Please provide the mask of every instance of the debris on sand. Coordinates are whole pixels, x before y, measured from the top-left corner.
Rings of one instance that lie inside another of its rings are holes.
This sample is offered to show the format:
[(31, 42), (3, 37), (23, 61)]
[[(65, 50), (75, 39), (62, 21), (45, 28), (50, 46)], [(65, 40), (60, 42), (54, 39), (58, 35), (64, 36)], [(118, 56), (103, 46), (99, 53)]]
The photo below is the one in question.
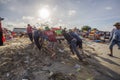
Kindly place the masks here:
[[(5, 43), (5, 46), (0, 47), (0, 80), (79, 80), (79, 76), (81, 80), (85, 80), (90, 77), (89, 76), (94, 75), (92, 74), (87, 72), (86, 70), (91, 70), (85, 68), (86, 66), (81, 63), (83, 62), (80, 62), (76, 59), (78, 58), (72, 58), (71, 56), (70, 49), (69, 51), (68, 47), (63, 47), (65, 46), (64, 43), (62, 47), (61, 43), (56, 50), (55, 53), (56, 53), (55, 57), (57, 58), (53, 59), (55, 60), (51, 59), (51, 54), (48, 49), (44, 48), (40, 50), (36, 49), (38, 48), (28, 40), (30, 39), (25, 38), (21, 38), (19, 39), (15, 39)], [(82, 77), (81, 74), (86, 74), (84, 75), (89, 77)]]
[(60, 72), (55, 72), (57, 73), (53, 73), (49, 78), (49, 80), (77, 80), (75, 75), (71, 74), (73, 75), (67, 75)]

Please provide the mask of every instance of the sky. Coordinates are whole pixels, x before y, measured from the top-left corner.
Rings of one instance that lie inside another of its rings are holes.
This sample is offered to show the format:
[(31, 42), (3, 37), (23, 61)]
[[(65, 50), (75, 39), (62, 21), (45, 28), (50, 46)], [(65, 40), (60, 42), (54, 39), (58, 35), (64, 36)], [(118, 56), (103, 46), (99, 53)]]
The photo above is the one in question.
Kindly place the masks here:
[[(93, 28), (98, 28), (99, 30), (108, 31), (112, 30), (114, 28), (113, 24), (117, 23), (115, 22), (120, 22), (120, 0), (0, 0), (0, 17), (3, 17), (4, 19), (3, 23), (3, 27), (7, 27), (7, 28), (11, 29), (14, 27), (25, 27), (28, 25), (26, 24), (31, 24), (33, 26), (40, 26), (40, 24), (45, 24), (43, 23), (50, 25), (51, 27), (56, 26), (56, 27), (61, 25), (61, 26), (69, 28), (73, 28), (75, 27), (80, 28), (85, 25), (87, 25)], [(40, 15), (41, 13), (39, 12), (43, 9), (46, 9), (49, 14), (50, 15), (46, 18), (42, 18)]]

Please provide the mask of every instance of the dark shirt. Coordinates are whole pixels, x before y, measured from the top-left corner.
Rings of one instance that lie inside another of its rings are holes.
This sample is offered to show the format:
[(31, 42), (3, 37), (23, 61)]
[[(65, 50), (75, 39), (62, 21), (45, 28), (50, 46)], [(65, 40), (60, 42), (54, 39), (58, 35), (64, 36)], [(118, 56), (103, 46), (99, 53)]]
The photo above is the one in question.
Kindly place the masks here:
[(70, 42), (73, 38), (70, 34), (65, 32), (64, 34), (63, 32), (63, 35), (68, 42)]
[(39, 37), (43, 38), (43, 32), (38, 30), (35, 30), (34, 33), (34, 37)]

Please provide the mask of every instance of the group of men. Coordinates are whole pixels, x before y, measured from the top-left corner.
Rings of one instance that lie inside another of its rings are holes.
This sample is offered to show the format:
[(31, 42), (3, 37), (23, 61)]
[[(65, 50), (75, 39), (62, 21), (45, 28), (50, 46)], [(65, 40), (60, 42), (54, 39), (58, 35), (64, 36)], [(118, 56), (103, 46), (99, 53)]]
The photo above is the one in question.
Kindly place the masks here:
[[(33, 39), (36, 46), (37, 46), (39, 50), (41, 49), (42, 45), (43, 42), (46, 41), (47, 41), (49, 49), (50, 49), (50, 52), (51, 50), (53, 54), (50, 56), (53, 57), (55, 56), (55, 47), (58, 47), (56, 46), (57, 42), (55, 31), (54, 31), (48, 27), (45, 27), (45, 30), (43, 30), (40, 28), (39, 28), (35, 30), (34, 31), (32, 34), (32, 26), (31, 28), (30, 24), (28, 24), (27, 31), (29, 37), (32, 42), (33, 42)], [(71, 30), (71, 29), (68, 31), (65, 30), (67, 29), (60, 29), (62, 30), (62, 34), (67, 41), (69, 45), (69, 47), (72, 53), (75, 54), (76, 52), (76, 54), (80, 61), (81, 60), (82, 61), (83, 60), (81, 56), (79, 50), (78, 52), (77, 47), (78, 45), (81, 50), (82, 48), (82, 41), (78, 34), (74, 31), (76, 30)]]
[[(29, 23), (27, 26), (27, 33), (29, 37), (29, 38), (33, 44), (33, 41), (38, 48), (40, 50), (42, 46), (42, 42), (44, 42), (44, 40), (48, 41), (49, 43), (48, 47), (51, 47), (48, 49), (52, 49), (50, 50), (54, 51), (54, 48), (57, 41), (56, 37), (55, 32), (50, 29), (49, 27), (45, 27), (45, 30), (38, 28), (40, 29), (34, 29), (34, 33), (33, 30), (33, 29), (31, 25)], [(70, 49), (73, 54), (76, 53), (77, 57), (78, 55), (79, 60), (83, 60), (81, 56), (79, 51), (77, 49), (78, 46), (82, 51), (82, 40), (79, 36), (76, 31), (76, 29), (72, 29), (74, 30), (70, 29), (69, 31), (66, 31), (66, 29), (60, 29), (62, 30), (62, 34), (66, 40), (68, 42), (69, 46)], [(118, 49), (120, 49), (120, 22), (118, 22), (114, 24), (115, 27), (116, 28), (112, 30), (110, 40), (110, 47), (109, 45), (110, 52), (109, 56), (113, 56), (113, 47), (116, 43), (118, 45)], [(3, 44), (3, 39), (2, 41), (3, 34), (1, 21), (4, 19), (0, 17), (0, 46), (4, 45)], [(56, 53), (52, 54), (52, 56), (56, 55), (54, 54)]]
[[(27, 31), (29, 37), (32, 42), (33, 42), (33, 39), (35, 44), (38, 48), (39, 49), (41, 49), (42, 45), (42, 42), (45, 40), (49, 42), (49, 46), (52, 51), (54, 51), (54, 48), (57, 41), (56, 37), (55, 32), (50, 29), (49, 27), (45, 27), (45, 30), (39, 29), (41, 28), (34, 30), (34, 33), (32, 30), (32, 26), (31, 28), (30, 24), (28, 24)], [(68, 31), (65, 30), (67, 29), (60, 29), (62, 30), (62, 34), (66, 40), (69, 45), (69, 47), (72, 53), (75, 54), (76, 54), (80, 61), (81, 60), (82, 62), (83, 58), (82, 59), (81, 55), (77, 47), (79, 47), (79, 48), (82, 52), (82, 40), (79, 36), (76, 31), (76, 29), (71, 29)], [(118, 49), (120, 49), (120, 23), (119, 22), (114, 24), (114, 26), (117, 28), (115, 29), (111, 32), (110, 41), (110, 47), (109, 45), (110, 52), (109, 56), (113, 56), (113, 47), (116, 43), (118, 45)], [(52, 56), (53, 56), (56, 54), (54, 53)]]

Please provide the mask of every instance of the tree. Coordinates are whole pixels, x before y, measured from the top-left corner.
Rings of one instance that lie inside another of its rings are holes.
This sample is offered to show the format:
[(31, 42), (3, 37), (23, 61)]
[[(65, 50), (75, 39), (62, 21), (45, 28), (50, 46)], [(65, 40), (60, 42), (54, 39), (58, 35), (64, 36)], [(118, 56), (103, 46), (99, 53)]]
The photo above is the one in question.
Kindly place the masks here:
[(81, 29), (82, 31), (85, 30), (87, 31), (91, 29), (91, 27), (86, 25), (87, 26), (83, 26)]
[(99, 30), (97, 28), (93, 28), (92, 30)]

